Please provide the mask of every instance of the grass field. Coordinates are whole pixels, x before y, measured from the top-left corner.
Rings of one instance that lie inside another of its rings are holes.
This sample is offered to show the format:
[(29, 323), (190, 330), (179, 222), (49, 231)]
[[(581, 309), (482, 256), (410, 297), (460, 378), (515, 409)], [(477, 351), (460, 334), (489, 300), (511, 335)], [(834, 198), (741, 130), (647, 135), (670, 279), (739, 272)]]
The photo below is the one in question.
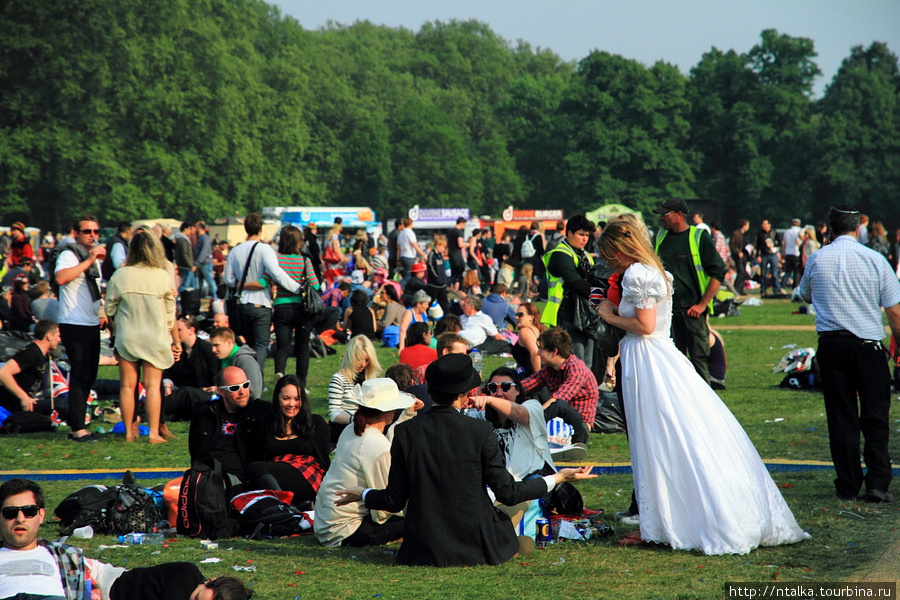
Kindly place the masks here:
[[(196, 540), (176, 539), (166, 547), (100, 548), (113, 542), (109, 536), (77, 541), (90, 555), (126, 568), (178, 560), (200, 561), (209, 556), (221, 558), (221, 562), (199, 565), (207, 576), (235, 574), (234, 567), (256, 567), (257, 571), (240, 573), (264, 599), (397, 598), (576, 598), (703, 599), (724, 597), (725, 582), (843, 582), (864, 570), (898, 539), (900, 511), (896, 505), (869, 505), (838, 500), (833, 494), (832, 470), (773, 473), (801, 526), (812, 534), (812, 539), (793, 546), (759, 549), (746, 556), (708, 556), (662, 548), (619, 548), (614, 540), (629, 530), (610, 520), (618, 535), (585, 543), (563, 542), (500, 566), (439, 569), (394, 566), (395, 545), (369, 549), (324, 549), (311, 536), (271, 541), (222, 540), (218, 551), (205, 553)], [(815, 347), (814, 331), (787, 329), (793, 325), (812, 326), (812, 317), (790, 314), (796, 306), (783, 301), (766, 301), (765, 306), (742, 308), (742, 316), (714, 321), (725, 340), (728, 357), (727, 389), (720, 395), (747, 431), (763, 458), (829, 461), (827, 431), (820, 394), (777, 388), (782, 376), (770, 371), (792, 344)], [(114, 469), (165, 467), (176, 470), (188, 467), (186, 423), (174, 423), (171, 428), (182, 437), (167, 445), (124, 444), (119, 437), (105, 436), (95, 444), (84, 445), (67, 442), (62, 433), (0, 438), (0, 459), (7, 470)], [(605, 475), (579, 486), (588, 508), (605, 510), (608, 515), (627, 507), (631, 491), (631, 475)], [(624, 434), (591, 435), (588, 462), (628, 462), (628, 446)], [(339, 355), (312, 362), (310, 382), (315, 412), (325, 413), (327, 382), (339, 364)], [(50, 481), (44, 483), (50, 508), (85, 481)], [(396, 363), (396, 351), (378, 350), (384, 367)], [(893, 432), (900, 430), (900, 413), (894, 408), (891, 421)], [(900, 456), (897, 434), (891, 438), (892, 457)], [(487, 357), (486, 372), (506, 360)], [(103, 368), (100, 377), (117, 378), (116, 368)], [(46, 524), (43, 537), (56, 537), (56, 526)], [(745, 329), (743, 326), (779, 325), (779, 329)], [(266, 381), (271, 386), (273, 374), (270, 360)], [(148, 479), (145, 486), (161, 482)]]

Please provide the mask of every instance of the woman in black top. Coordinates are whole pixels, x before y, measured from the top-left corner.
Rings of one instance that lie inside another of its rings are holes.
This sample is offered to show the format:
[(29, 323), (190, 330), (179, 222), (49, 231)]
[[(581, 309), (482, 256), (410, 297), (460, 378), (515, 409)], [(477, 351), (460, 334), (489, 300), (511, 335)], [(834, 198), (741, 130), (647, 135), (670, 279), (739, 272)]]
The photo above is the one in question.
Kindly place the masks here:
[(350, 332), (351, 336), (365, 335), (371, 339), (375, 339), (377, 326), (375, 313), (369, 306), (369, 295), (361, 289), (358, 289), (353, 291), (350, 297), (350, 305), (345, 312), (343, 323), (344, 329)]
[(259, 420), (259, 430), (247, 430), (241, 431), (249, 460), (246, 470), (250, 483), (257, 489), (273, 489), (294, 492), (292, 504), (299, 507), (313, 503), (325, 472), (330, 465), (330, 429), (322, 416), (312, 413), (304, 387), (296, 376), (286, 375), (276, 382), (273, 397), (273, 412), (270, 418)]
[(316, 276), (318, 281), (323, 281), (321, 267), (322, 263), (320, 255), (321, 253), (317, 236), (317, 225), (311, 222), (304, 230), (304, 243), (305, 241), (304, 254), (311, 259)]
[(23, 273), (19, 275), (14, 279), (13, 290), (10, 301), (10, 310), (9, 325), (8, 329), (15, 331), (19, 331), (28, 332), (35, 322), (31, 306), (31, 298), (29, 294), (30, 285), (27, 275)]

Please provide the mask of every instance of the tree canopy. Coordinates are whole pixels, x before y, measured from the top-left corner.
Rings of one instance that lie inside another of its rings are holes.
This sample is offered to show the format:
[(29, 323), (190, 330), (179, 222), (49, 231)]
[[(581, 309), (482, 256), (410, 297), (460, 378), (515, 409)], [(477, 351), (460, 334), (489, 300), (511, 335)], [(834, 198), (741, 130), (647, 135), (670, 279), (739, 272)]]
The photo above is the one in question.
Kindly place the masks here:
[(813, 41), (766, 29), (749, 51), (710, 49), (687, 75), (665, 61), (649, 65), (598, 50), (571, 64), (548, 50), (507, 42), (478, 21), (427, 22), (417, 32), (360, 22), (310, 31), (261, 0), (164, 0), (151, 4), (128, 0), (58, 0), (52, 3), (8, 0), (0, 14), (4, 37), (0, 65), (0, 223), (20, 219), (43, 228), (63, 230), (78, 213), (93, 212), (105, 223), (162, 216), (208, 219), (280, 205), (370, 205), (385, 219), (403, 215), (409, 207), (469, 207), (474, 214), (498, 214), (507, 206), (530, 208), (562, 207), (570, 214), (616, 201), (647, 211), (669, 196), (718, 198), (726, 226), (741, 217), (781, 222), (795, 216), (815, 221), (834, 203), (849, 202), (870, 213), (887, 215), (900, 188), (900, 72), (896, 56), (882, 43), (853, 48), (821, 99), (812, 99), (813, 80), (820, 75)]

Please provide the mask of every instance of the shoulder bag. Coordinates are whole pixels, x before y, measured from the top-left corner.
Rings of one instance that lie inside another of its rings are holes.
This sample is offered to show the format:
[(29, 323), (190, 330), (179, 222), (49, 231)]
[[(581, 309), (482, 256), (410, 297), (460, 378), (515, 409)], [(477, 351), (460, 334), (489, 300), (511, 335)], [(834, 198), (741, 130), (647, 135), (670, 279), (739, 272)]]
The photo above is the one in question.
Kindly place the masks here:
[(315, 318), (324, 312), (324, 304), (318, 290), (315, 286), (311, 285), (306, 274), (306, 262), (307, 258), (304, 256), (304, 276), (300, 292), (302, 299), (301, 305), (304, 315), (307, 319)]
[(230, 289), (225, 302), (226, 313), (229, 318), (229, 326), (234, 332), (236, 336), (240, 336), (245, 335), (245, 327), (243, 309), (240, 299), (244, 286), (253, 254), (259, 242), (256, 242), (251, 249), (244, 267), (241, 279), (236, 287)]

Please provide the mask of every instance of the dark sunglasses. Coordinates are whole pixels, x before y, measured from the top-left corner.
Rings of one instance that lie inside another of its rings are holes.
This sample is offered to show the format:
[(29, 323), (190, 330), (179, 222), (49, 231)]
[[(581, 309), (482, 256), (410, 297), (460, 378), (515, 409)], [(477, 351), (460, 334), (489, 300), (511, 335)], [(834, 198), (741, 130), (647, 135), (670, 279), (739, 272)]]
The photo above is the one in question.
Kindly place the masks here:
[(99, 235), (100, 232), (99, 229), (83, 229), (79, 231), (82, 232), (80, 233), (87, 235), (93, 234), (94, 235)]
[(523, 317), (528, 315), (528, 313), (517, 313), (516, 312), (515, 317), (519, 318), (523, 318)]
[(251, 386), (249, 380), (239, 384), (230, 385), (224, 386), (220, 386), (220, 389), (227, 391), (232, 393), (237, 392), (241, 389), (247, 389)]
[(513, 388), (515, 384), (510, 381), (505, 381), (499, 384), (492, 382), (485, 384), (485, 388), (490, 394), (496, 393), (498, 389), (502, 390), (504, 392), (509, 392)]
[(24, 506), (11, 506), (3, 507), (1, 512), (4, 519), (9, 520), (15, 520), (21, 510), (25, 518), (34, 518), (38, 513), (41, 508), (36, 505), (28, 505)]

